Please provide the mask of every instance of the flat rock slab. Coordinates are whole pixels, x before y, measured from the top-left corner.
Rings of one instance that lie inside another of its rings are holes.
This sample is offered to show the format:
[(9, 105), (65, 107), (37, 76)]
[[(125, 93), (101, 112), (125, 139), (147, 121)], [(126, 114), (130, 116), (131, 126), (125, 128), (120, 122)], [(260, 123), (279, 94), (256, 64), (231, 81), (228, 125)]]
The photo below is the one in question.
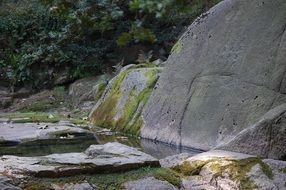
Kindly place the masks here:
[(48, 139), (52, 137), (54, 135), (64, 133), (68, 134), (77, 133), (92, 133), (87, 130), (82, 129), (77, 127), (73, 127), (72, 125), (61, 124), (55, 123), (6, 123), (0, 123), (0, 141), (19, 141), (17, 142), (39, 139)]
[(123, 185), (125, 190), (178, 190), (178, 188), (177, 188), (168, 182), (166, 181), (159, 180), (153, 177), (148, 177), (146, 178), (145, 178), (137, 180), (127, 182)]
[(37, 157), (28, 157), (6, 156), (0, 157), (0, 174), (3, 173), (18, 177), (32, 176), (41, 177), (54, 177), (71, 176), (79, 174), (92, 173), (104, 173), (124, 171), (146, 166), (156, 167), (160, 165), (158, 160), (153, 157), (134, 148), (115, 142), (113, 143), (109, 143), (102, 145), (91, 145), (85, 152), (79, 153), (53, 154), (47, 156)]

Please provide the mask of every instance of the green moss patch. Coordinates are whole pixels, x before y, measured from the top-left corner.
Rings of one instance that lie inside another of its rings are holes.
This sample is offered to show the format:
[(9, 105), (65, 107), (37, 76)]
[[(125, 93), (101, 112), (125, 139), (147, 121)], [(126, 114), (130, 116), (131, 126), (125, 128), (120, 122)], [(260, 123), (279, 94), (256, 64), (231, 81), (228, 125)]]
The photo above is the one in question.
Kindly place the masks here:
[(173, 47), (172, 46), (171, 53), (175, 53), (178, 54), (182, 51), (183, 45), (181, 41), (180, 40), (178, 41), (177, 42)]
[(181, 178), (182, 176), (180, 174), (175, 171), (171, 169), (165, 168), (159, 168), (161, 169), (157, 169), (154, 174), (154, 177), (158, 179), (167, 181), (175, 186), (180, 187), (181, 183), (180, 177)]
[(104, 82), (103, 82), (99, 84), (97, 93), (96, 93), (94, 97), (94, 101), (96, 102), (100, 99), (104, 92), (106, 87), (106, 83)]
[[(32, 187), (40, 184), (48, 189), (52, 183), (53, 184), (62, 185), (66, 183), (74, 183), (89, 182), (90, 184), (94, 184), (101, 190), (119, 190), (123, 189), (123, 184), (128, 181), (140, 179), (146, 177), (150, 177), (152, 176), (158, 179), (165, 180), (179, 187), (180, 187), (180, 183), (179, 174), (169, 169), (161, 168), (157, 168), (146, 167), (126, 172), (107, 174), (83, 175), (61, 178), (33, 178), (33, 183), (31, 183)], [(30, 186), (25, 186), (28, 188)]]

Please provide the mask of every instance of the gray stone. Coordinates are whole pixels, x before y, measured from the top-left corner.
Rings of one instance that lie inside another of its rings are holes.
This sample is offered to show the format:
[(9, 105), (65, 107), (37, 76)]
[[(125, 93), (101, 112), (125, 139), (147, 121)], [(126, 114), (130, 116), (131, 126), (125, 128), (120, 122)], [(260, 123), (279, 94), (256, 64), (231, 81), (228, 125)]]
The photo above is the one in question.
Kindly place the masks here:
[[(108, 80), (105, 75), (100, 75), (102, 76), (92, 77), (80, 79), (71, 84), (69, 87), (68, 93), (72, 104), (75, 107), (79, 107), (79, 108), (83, 107), (87, 107), (86, 105), (83, 104), (86, 102), (93, 102), (95, 99), (96, 94), (98, 93), (100, 89), (98, 88), (102, 85), (106, 86)], [(93, 107), (89, 106), (88, 107), (91, 107), (91, 108)]]
[(285, 161), (281, 161), (270, 159), (264, 159), (263, 162), (268, 165), (271, 169), (273, 174), (273, 176), (272, 180), (274, 184), (277, 188), (277, 189), (281, 190), (282, 189), (286, 189), (286, 163)]
[(217, 190), (217, 188), (213, 186), (212, 187), (209, 183), (209, 181), (207, 181), (200, 176), (193, 176), (188, 178), (182, 179), (182, 188), (180, 189), (185, 190), (200, 190), (204, 189), (209, 190)]
[(22, 189), (13, 185), (13, 181), (10, 179), (4, 176), (1, 176), (0, 174), (0, 189), (3, 190), (20, 190)]
[(251, 1), (241, 0), (225, 0), (197, 19), (189, 28), (174, 47), (173, 52), (168, 59), (165, 67), (146, 106), (143, 116), (144, 126), (140, 135), (145, 138), (154, 139), (168, 143), (208, 150), (235, 137), (239, 132), (255, 123), (268, 111), (276, 106), (286, 102), (285, 90), (286, 50), (286, 16), (285, 12), (286, 6), (286, 0), (255, 0)]
[(254, 154), (264, 158), (281, 159), (286, 160), (286, 146), (285, 148), (286, 142), (286, 103), (273, 109), (268, 112), (256, 123), (252, 126), (243, 130), (236, 136), (228, 142), (217, 147), (217, 149), (229, 150), (230, 151), (240, 152), (248, 154)]
[(153, 177), (149, 177), (145, 178), (133, 181), (130, 181), (123, 184), (125, 190), (177, 190), (177, 188), (168, 182), (166, 181), (159, 180)]
[(186, 160), (187, 158), (191, 157), (191, 155), (187, 153), (180, 153), (182, 154), (172, 155), (174, 156), (169, 156), (165, 158), (159, 160), (160, 162), (161, 167), (167, 168), (171, 168), (174, 167), (179, 164)]
[(38, 157), (28, 157), (6, 156), (0, 157), (0, 174), (3, 173), (20, 178), (29, 175), (40, 177), (54, 177), (73, 176), (78, 174), (110, 172), (109, 173), (134, 169), (145, 166), (156, 167), (160, 165), (158, 160), (149, 155), (139, 151), (137, 149), (115, 142), (113, 143), (109, 143), (102, 145), (91, 145), (85, 152), (79, 153), (74, 153), (54, 154)]
[(260, 165), (258, 164), (255, 165), (255, 166), (251, 168), (251, 170), (247, 175), (253, 180), (256, 185), (257, 183), (258, 189), (263, 190), (278, 190), (278, 189), (274, 183), (272, 181), (272, 179), (271, 179), (264, 174)]

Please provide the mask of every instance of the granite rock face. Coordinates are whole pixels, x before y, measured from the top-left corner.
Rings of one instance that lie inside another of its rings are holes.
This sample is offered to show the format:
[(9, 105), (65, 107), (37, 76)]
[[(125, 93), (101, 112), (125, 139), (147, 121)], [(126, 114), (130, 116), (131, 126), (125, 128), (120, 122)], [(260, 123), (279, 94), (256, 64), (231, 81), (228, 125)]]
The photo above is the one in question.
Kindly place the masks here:
[(254, 154), (264, 158), (269, 158), (281, 160), (286, 160), (286, 104), (282, 104), (266, 113), (259, 121), (252, 126), (246, 129), (241, 132), (234, 138), (228, 142), (224, 144), (217, 147), (217, 149), (229, 150), (230, 151), (240, 152), (248, 154)]
[(225, 0), (197, 19), (188, 29), (174, 47), (172, 52), (149, 100), (143, 115), (144, 126), (140, 133), (142, 137), (159, 140), (168, 143), (207, 150), (229, 141), (246, 128), (254, 124), (269, 110), (281, 104), (286, 102), (286, 11), (286, 0), (252, 0)]

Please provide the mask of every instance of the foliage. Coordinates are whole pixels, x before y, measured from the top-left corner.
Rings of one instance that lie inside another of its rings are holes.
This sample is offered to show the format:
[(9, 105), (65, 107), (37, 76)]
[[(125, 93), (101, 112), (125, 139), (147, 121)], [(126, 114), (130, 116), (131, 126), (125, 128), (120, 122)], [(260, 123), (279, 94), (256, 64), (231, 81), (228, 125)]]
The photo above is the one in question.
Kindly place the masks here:
[(150, 51), (159, 45), (168, 52), (178, 37), (179, 33), (183, 31), (184, 27), (190, 24), (192, 20), (215, 3), (215, 1), (207, 0), (93, 0), (13, 0), (15, 1), (5, 0), (0, 2), (0, 78), (9, 80), (11, 85), (26, 83), (32, 83), (35, 87), (39, 87), (49, 85), (63, 70), (68, 71), (71, 78), (78, 78), (88, 74), (94, 75), (103, 72), (108, 67), (122, 59), (121, 55), (116, 51), (119, 48), (128, 45), (139, 44), (150, 47)]

